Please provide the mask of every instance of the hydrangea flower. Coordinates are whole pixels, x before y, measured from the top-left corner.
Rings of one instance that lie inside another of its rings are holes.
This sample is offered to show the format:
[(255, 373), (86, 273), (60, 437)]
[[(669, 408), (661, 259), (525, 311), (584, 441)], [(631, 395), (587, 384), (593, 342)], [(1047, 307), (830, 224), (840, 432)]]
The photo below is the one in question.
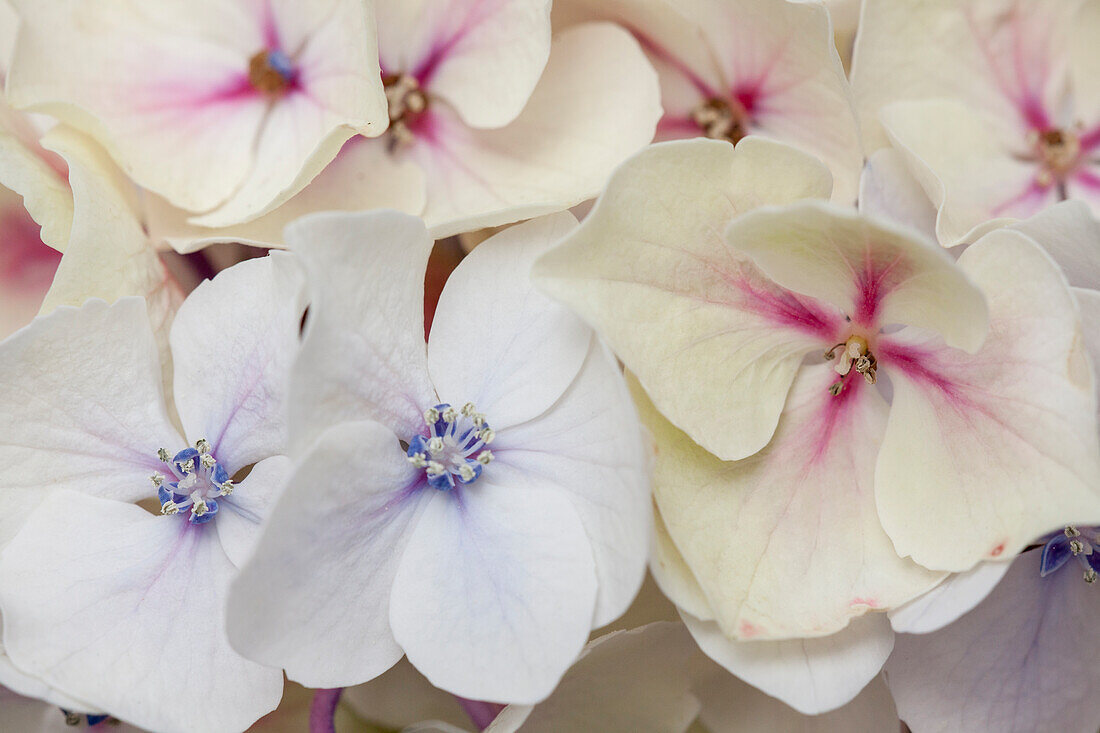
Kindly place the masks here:
[(527, 275), (531, 262), (576, 224), (568, 212), (518, 225), (479, 245), (453, 272), (442, 293), (426, 346), (423, 319), (424, 270), (433, 243), (420, 220), (393, 212), (315, 215), (291, 227), (287, 237), (304, 264), (312, 290), (310, 317), (291, 386), (292, 445), (300, 459), (253, 555), (233, 585), (229, 606), (229, 635), (236, 648), (251, 659), (285, 668), (290, 678), (310, 686), (330, 688), (366, 682), (405, 656), (436, 686), (472, 700), (531, 703), (547, 696), (583, 646), (590, 630), (622, 614), (642, 582), (650, 518), (647, 480), (638, 420), (615, 362), (578, 318), (532, 290)]
[(290, 255), (281, 254), (240, 264), (197, 288), (181, 306), (171, 329), (174, 403), (165, 402), (161, 365), (144, 300), (128, 296), (111, 305), (97, 299), (41, 317), (0, 345), (0, 499), (4, 507), (0, 539), (10, 541), (0, 555), (0, 608), (3, 614), (5, 650), (17, 669), (64, 693), (139, 726), (162, 731), (240, 731), (277, 705), (282, 687), (282, 673), (244, 659), (230, 648), (223, 625), (227, 584), (255, 540), (261, 520), (287, 474), (285, 400), (288, 367), (296, 351), (303, 307), (300, 274)]
[(382, 137), (355, 136), (306, 190), (271, 214), (243, 227), (211, 232), (183, 226), (182, 218), (154, 202), (152, 229), (182, 251), (225, 240), (282, 245), (283, 227), (298, 216), (319, 211), (391, 208), (422, 216), (437, 238), (562, 210), (595, 196), (614, 167), (651, 140), (661, 111), (656, 76), (636, 43), (621, 29), (602, 23), (567, 29), (551, 39), (549, 0), (446, 0), (442, 5), (402, 0), (376, 0), (379, 54), (388, 112), (388, 128)]
[(612, 19), (630, 30), (640, 42), (660, 76), (664, 114), (658, 126), (658, 141), (702, 136), (736, 142), (751, 134), (791, 144), (817, 156), (828, 165), (835, 182), (833, 198), (844, 203), (854, 203), (863, 158), (851, 92), (835, 45), (830, 14), (822, 4), (780, 0), (561, 0), (555, 4), (555, 19), (567, 23), (591, 17)]
[[(1100, 512), (1100, 468), (1092, 374), (1085, 354), (1077, 305), (1058, 269), (1033, 241), (1018, 232), (995, 232), (967, 250), (956, 265), (940, 248), (906, 227), (809, 199), (829, 197), (827, 172), (816, 162), (788, 148), (748, 137), (735, 149), (708, 141), (666, 142), (638, 155), (620, 169), (588, 219), (536, 267), (538, 282), (592, 323), (636, 377), (635, 397), (658, 445), (654, 494), (667, 539), (653, 569), (707, 653), (746, 680), (808, 713), (841, 704), (874, 675), (893, 643), (885, 618), (875, 615), (837, 635), (854, 617), (902, 604), (935, 584), (946, 571), (965, 571), (984, 559), (1010, 557), (1037, 536), (1075, 516), (1087, 523)], [(783, 656), (800, 656), (810, 643), (837, 671), (800, 690), (788, 678)], [(769, 639), (792, 646), (768, 657), (759, 646), (733, 641)], [(887, 377), (893, 392), (884, 396), (875, 385)]]
[(14, 5), (22, 20), (6, 88), (13, 106), (48, 113), (93, 135), (135, 182), (196, 215), (193, 221), (205, 226), (224, 226), (255, 218), (293, 196), (335, 156), (344, 142), (355, 133), (380, 134), (385, 126), (385, 100), (378, 71), (373, 20), (368, 4), (358, 0), (210, 2), (167, 0), (150, 5), (111, 0), (91, 6), (79, 0), (18, 0)]
[(893, 142), (938, 209), (937, 234), (945, 246), (973, 239), (1008, 220), (1027, 218), (1058, 201), (1070, 198), (1084, 201), (1100, 214), (1100, 51), (1095, 41), (1100, 34), (1100, 6), (1083, 0), (869, 0), (865, 5), (852, 76), (864, 129), (872, 148)]

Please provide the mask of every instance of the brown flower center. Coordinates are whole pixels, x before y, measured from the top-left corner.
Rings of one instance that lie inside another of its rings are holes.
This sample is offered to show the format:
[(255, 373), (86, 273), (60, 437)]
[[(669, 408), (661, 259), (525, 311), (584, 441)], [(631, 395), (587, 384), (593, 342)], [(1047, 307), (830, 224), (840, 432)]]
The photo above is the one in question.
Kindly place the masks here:
[(286, 55), (280, 51), (263, 50), (257, 53), (249, 60), (249, 82), (254, 89), (271, 98), (277, 98), (286, 93), (293, 81), (293, 67)]
[(691, 116), (693, 121), (701, 130), (707, 138), (723, 140), (736, 144), (749, 133), (746, 127), (748, 115), (740, 103), (714, 97), (703, 101), (692, 110)]
[(415, 77), (405, 74), (386, 74), (382, 79), (388, 106), (390, 145), (391, 150), (413, 141), (413, 134), (410, 128), (411, 122), (428, 108), (429, 98), (421, 88)]

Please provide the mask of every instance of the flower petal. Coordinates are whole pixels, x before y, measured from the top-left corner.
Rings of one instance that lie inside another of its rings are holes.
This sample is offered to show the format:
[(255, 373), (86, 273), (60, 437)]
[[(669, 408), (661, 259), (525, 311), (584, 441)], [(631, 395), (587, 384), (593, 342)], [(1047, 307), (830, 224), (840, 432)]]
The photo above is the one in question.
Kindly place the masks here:
[(937, 576), (897, 556), (879, 521), (874, 502), (872, 474), (887, 410), (878, 393), (860, 381), (851, 381), (836, 398), (827, 389), (838, 377), (829, 365), (805, 366), (796, 379), (774, 438), (762, 452), (744, 461), (727, 463), (710, 456), (662, 418), (635, 387), (642, 418), (658, 442), (653, 491), (668, 531), (706, 595), (718, 624), (728, 636), (746, 640), (820, 636), (840, 631), (852, 619), (873, 610), (897, 606), (936, 584)]
[[(1056, 205), (1029, 219), (1012, 225), (1012, 229), (1024, 233), (1043, 248), (1058, 265), (1069, 284), (1076, 290), (1085, 289), (1100, 290), (1100, 221), (1093, 217), (1088, 207), (1080, 201), (1067, 201)], [(1086, 338), (1090, 335), (1091, 329), (1085, 328)]]
[(876, 352), (881, 370), (889, 376), (895, 393), (875, 475), (876, 502), (882, 522), (899, 553), (931, 568), (961, 573), (983, 559), (1010, 558), (1035, 538), (1066, 523), (1100, 524), (1100, 453), (1098, 449), (1094, 379), (1086, 357), (1077, 306), (1056, 266), (1038, 245), (1019, 232), (1004, 229), (990, 234), (964, 252), (958, 264), (987, 295), (992, 329), (983, 349), (973, 356), (945, 346), (936, 336), (915, 329), (881, 337)]
[(236, 485), (232, 494), (218, 499), (219, 509), (215, 524), (223, 548), (233, 565), (240, 568), (247, 559), (260, 536), (260, 525), (266, 519), (292, 472), (293, 466), (290, 460), (284, 456), (273, 456), (257, 462), (246, 478)]
[(361, 422), (338, 425), (325, 432), (298, 465), (269, 515), (254, 552), (230, 587), (227, 631), (234, 647), (251, 659), (286, 669), (288, 677), (311, 687), (331, 688), (361, 683), (379, 675), (401, 658), (402, 651), (393, 638), (388, 617), (391, 587), (405, 546), (431, 491), (417, 488), (420, 476), (406, 461), (393, 433), (377, 423)]
[(603, 733), (683, 733), (699, 713), (699, 702), (691, 691), (688, 664), (695, 652), (695, 646), (685, 628), (679, 623), (658, 622), (627, 631), (616, 631), (597, 638), (587, 645), (579, 660), (571, 667), (550, 697), (536, 706), (507, 706), (486, 729), (486, 733), (553, 733), (599, 729)]
[(0, 516), (0, 541), (11, 538), (29, 511), (54, 489), (65, 489), (132, 502), (156, 493), (149, 480), (150, 473), (163, 468), (157, 458), (158, 448), (176, 446), (181, 439), (168, 418), (162, 392), (160, 367), (143, 300), (126, 297), (111, 306), (94, 299), (81, 308), (63, 307), (13, 335), (0, 346), (0, 482), (4, 489), (5, 510)]
[(714, 621), (714, 613), (706, 596), (673, 540), (655, 502), (653, 502), (654, 528), (653, 549), (650, 564), (650, 570), (658, 587), (678, 608), (702, 621)]
[(42, 240), (58, 251), (64, 251), (69, 240), (73, 214), (73, 202), (64, 162), (53, 153), (43, 148), (40, 142), (41, 134), (28, 116), (11, 108), (5, 100), (0, 100), (0, 185), (11, 189), (23, 197), (25, 207), (42, 229)]
[(140, 727), (166, 731), (227, 731), (243, 729), (277, 705), (283, 688), (280, 672), (242, 659), (229, 646), (223, 631), (223, 603), (233, 568), (210, 528), (187, 523), (183, 518), (155, 516), (136, 506), (66, 491), (52, 494), (29, 519), (24, 529), (0, 556), (0, 605), (3, 609), (5, 647), (17, 666)]
[(637, 594), (645, 573), (651, 520), (647, 461), (635, 411), (617, 364), (601, 345), (594, 340), (578, 376), (552, 408), (529, 422), (499, 432), (492, 446), (495, 461), (485, 470), (493, 472), (495, 482), (511, 486), (538, 486), (559, 492), (568, 498), (584, 526), (593, 553), (599, 586), (593, 626), (601, 626), (621, 616)]
[(680, 613), (698, 645), (710, 658), (744, 681), (806, 715), (816, 715), (836, 709), (850, 702), (877, 676), (894, 645), (894, 635), (884, 615), (876, 614), (857, 619), (841, 632), (825, 637), (779, 641), (733, 641), (724, 635), (716, 623), (700, 621), (687, 614)]
[(930, 591), (888, 613), (892, 628), (898, 633), (917, 634), (933, 632), (948, 625), (978, 605), (993, 589), (1009, 569), (1010, 561), (992, 561), (980, 563), (966, 572), (952, 575)]
[(1095, 3), (1079, 3), (1079, 10), (1073, 17), (1069, 43), (1069, 76), (1073, 91), (1074, 110), (1079, 119), (1089, 121), (1093, 126), (1100, 122), (1100, 53), (1094, 40), (1100, 36), (1100, 10)]
[(558, 400), (577, 376), (592, 341), (591, 330), (569, 310), (536, 291), (528, 277), (533, 261), (578, 225), (573, 214), (565, 212), (516, 225), (483, 242), (460, 263), (449, 277), (439, 300), (428, 343), (428, 369), (442, 401), (460, 405), (472, 400), (497, 432), (539, 416)]
[(832, 711), (813, 716), (807, 716), (721, 670), (696, 690), (703, 703), (700, 719), (710, 733), (773, 733), (777, 731), (797, 731), (801, 733), (837, 733), (841, 731), (860, 731), (868, 733), (892, 733), (900, 728), (900, 722), (889, 690), (882, 675), (878, 675), (850, 702)]
[(290, 255), (278, 252), (237, 264), (198, 286), (182, 305), (172, 326), (171, 339), (176, 403), (185, 432), (190, 441), (207, 438), (218, 461), (224, 464), (230, 475), (262, 459), (287, 451), (286, 393), (291, 365), (298, 351), (300, 327), (305, 306), (304, 282), (298, 262)]
[(1059, 200), (1057, 186), (1040, 184), (1038, 163), (1020, 159), (1018, 154), (1025, 138), (1023, 132), (1016, 135), (1005, 124), (958, 101), (931, 100), (916, 102), (899, 102), (884, 108), (881, 114), (884, 126), (898, 150), (903, 153), (908, 166), (938, 210), (936, 229), (939, 240), (945, 247), (972, 240), (1012, 219), (1027, 218)]
[(816, 161), (789, 147), (748, 137), (735, 148), (719, 141), (698, 140), (661, 143), (641, 152), (617, 170), (596, 207), (576, 231), (535, 265), (536, 282), (548, 293), (566, 303), (598, 331), (641, 382), (659, 409), (695, 440), (721, 458), (738, 459), (759, 451), (770, 439), (793, 377), (805, 353), (835, 343), (842, 320), (835, 310), (772, 285), (746, 258), (732, 251), (721, 236), (728, 220), (759, 205), (828, 195), (828, 172)]
[(998, 118), (1022, 126), (1043, 120), (1047, 110), (1057, 110), (1064, 87), (1066, 33), (1079, 3), (1056, 0), (1032, 0), (1028, 2), (985, 0), (963, 3), (951, 0), (867, 0), (864, 4), (852, 67), (852, 82), (858, 102), (862, 129), (869, 152), (889, 144), (878, 122), (879, 110), (895, 101), (946, 98), (964, 100)]
[[(391, 211), (359, 214), (325, 213), (306, 217), (287, 228), (287, 241), (306, 271), (311, 307), (300, 355), (292, 370), (290, 417), (292, 447), (302, 450), (328, 426), (347, 420), (375, 419), (406, 439), (420, 432), (424, 424), (423, 411), (438, 401), (428, 377), (424, 322), (424, 275), (433, 243), (419, 219)], [(363, 282), (375, 282), (380, 291), (363, 287)]]
[(786, 206), (761, 209), (740, 217), (725, 230), (729, 245), (751, 257), (764, 274), (782, 287), (830, 303), (846, 313), (855, 325), (874, 331), (887, 324), (910, 324), (933, 329), (943, 334), (948, 344), (972, 352), (978, 349), (988, 333), (988, 316), (983, 296), (942, 248), (913, 235), (911, 231), (825, 202), (803, 201)]
[(1100, 646), (1100, 626), (1096, 622), (1100, 601), (1095, 588), (1084, 583), (1075, 563), (1047, 578), (1039, 577), (1039, 551), (1031, 551), (1016, 559), (1002, 581), (982, 604), (954, 623), (929, 635), (898, 635), (894, 654), (886, 666), (890, 687), (902, 718), (914, 729), (934, 733), (963, 730), (1020, 733), (1035, 731), (1090, 731), (1100, 717), (1100, 700), (1093, 692), (1100, 684), (1100, 668), (1084, 661), (1088, 650)]
[(524, 110), (509, 126), (492, 130), (470, 129), (447, 105), (433, 105), (413, 127), (417, 139), (407, 152), (427, 173), (428, 191), (424, 219), (437, 238), (514, 221), (565, 209), (597, 195), (616, 166), (651, 140), (660, 114), (658, 81), (636, 42), (623, 30), (608, 24), (591, 24), (566, 30), (555, 38), (549, 63)]
[(147, 191), (145, 196), (146, 218), (151, 240), (164, 242), (180, 253), (194, 252), (213, 243), (236, 242), (264, 247), (284, 247), (284, 228), (295, 220), (308, 214), (325, 211), (363, 211), (373, 209), (392, 209), (416, 215), (422, 212), (425, 202), (424, 172), (412, 161), (398, 161), (389, 154), (385, 141), (357, 135), (346, 142), (333, 161), (298, 194), (269, 213), (246, 223), (217, 229), (202, 227), (189, 223), (187, 212), (172, 206), (162, 198)]
[(724, 74), (727, 86), (721, 93), (741, 99), (750, 116), (749, 131), (788, 144), (815, 155), (829, 167), (834, 179), (833, 200), (848, 205), (855, 201), (863, 160), (852, 95), (835, 44), (828, 12), (822, 4), (768, 0), (739, 0), (719, 2), (712, 0), (681, 0), (676, 5), (699, 24)]
[(478, 128), (498, 128), (511, 122), (522, 110), (546, 65), (550, 50), (550, 0), (448, 0), (443, 4), (421, 0), (376, 0), (379, 32), (379, 52), (385, 74), (411, 74), (434, 95), (443, 98), (455, 108), (466, 124)]
[(410, 661), (436, 686), (466, 698), (528, 704), (547, 698), (584, 644), (592, 625), (597, 586), (590, 544), (575, 510), (563, 495), (535, 487), (502, 484), (487, 470), (476, 483), (452, 492), (436, 492), (421, 515), (405, 549), (394, 581), (390, 606), (390, 626)]
[(875, 152), (868, 161), (861, 179), (859, 202), (859, 212), (905, 225), (931, 240), (936, 240), (935, 224), (936, 211), (919, 183), (908, 170), (903, 156), (896, 150), (885, 148)]

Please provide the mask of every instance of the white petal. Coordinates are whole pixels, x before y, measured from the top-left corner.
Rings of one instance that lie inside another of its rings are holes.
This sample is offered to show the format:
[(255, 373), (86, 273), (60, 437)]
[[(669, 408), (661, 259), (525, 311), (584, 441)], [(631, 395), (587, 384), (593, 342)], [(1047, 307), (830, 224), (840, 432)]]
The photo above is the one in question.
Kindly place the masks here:
[(1084, 583), (1075, 562), (1046, 578), (1039, 577), (1039, 550), (1019, 556), (1001, 582), (981, 605), (948, 627), (928, 635), (898, 635), (895, 652), (886, 667), (889, 683), (902, 718), (915, 730), (930, 733), (952, 733), (960, 730), (1029, 733), (1033, 731), (1091, 732), (1100, 716), (1100, 701), (1094, 693), (1100, 683), (1100, 671), (1088, 651), (1100, 647), (1100, 627), (1096, 622), (1100, 601), (1096, 588)]
[(260, 528), (292, 473), (293, 466), (290, 460), (284, 456), (273, 456), (257, 462), (245, 479), (236, 485), (231, 495), (218, 498), (219, 510), (215, 522), (222, 547), (235, 567), (240, 567), (249, 556), (260, 535)]
[[(43, 137), (42, 143), (63, 158), (68, 167), (74, 209), (66, 253), (42, 305), (42, 313), (48, 313), (62, 305), (79, 306), (92, 297), (112, 302), (123, 296), (137, 295), (145, 297), (163, 363), (168, 364), (168, 334), (170, 323), (184, 295), (144, 233), (132, 183), (123, 175), (102, 149), (89, 138), (68, 128), (56, 127)], [(166, 382), (170, 384), (170, 374), (166, 373)]]
[(232, 585), (228, 606), (228, 632), (234, 647), (247, 657), (286, 670), (289, 678), (312, 687), (331, 688), (361, 683), (379, 675), (401, 658), (402, 652), (393, 639), (388, 618), (391, 585), (405, 546), (429, 490), (413, 490), (421, 476), (406, 460), (394, 435), (380, 424), (363, 422), (341, 424), (325, 432), (297, 467), (268, 518), (258, 544)]
[(217, 242), (237, 242), (264, 247), (284, 247), (284, 228), (293, 221), (307, 214), (324, 211), (361, 211), (375, 209), (392, 209), (416, 215), (422, 211), (425, 203), (425, 184), (423, 171), (412, 161), (397, 161), (389, 154), (384, 140), (355, 136), (346, 142), (333, 161), (301, 192), (266, 215), (243, 224), (215, 229), (200, 227), (188, 222), (188, 213), (172, 206), (162, 198), (149, 192), (144, 196), (147, 222), (152, 240), (165, 242), (179, 252), (188, 253)]
[[(406, 440), (424, 427), (423, 411), (438, 402), (428, 377), (423, 313), (425, 268), (433, 244), (420, 220), (391, 211), (357, 214), (318, 214), (298, 221), (287, 229), (287, 243), (299, 257), (306, 272), (311, 305), (300, 356), (292, 371), (290, 418), (292, 446), (303, 450), (325, 427), (346, 420), (376, 419)], [(363, 282), (374, 282), (377, 288), (363, 288)]]
[(592, 547), (599, 584), (594, 626), (602, 626), (623, 614), (638, 591), (645, 573), (651, 519), (647, 459), (630, 395), (615, 361), (598, 343), (594, 342), (582, 369), (559, 401), (544, 414), (524, 424), (499, 432), (491, 447), (496, 460), (484, 470), (493, 474), (493, 481), (509, 486), (542, 486), (562, 493), (569, 499), (582, 522)]
[(223, 603), (233, 568), (210, 526), (189, 524), (183, 516), (154, 516), (139, 507), (71, 492), (57, 492), (44, 502), (0, 557), (0, 604), (4, 612), (4, 645), (15, 663), (29, 672), (136, 725), (162, 731), (240, 731), (278, 704), (282, 688), (281, 673), (241, 659), (229, 646), (224, 634)]
[(859, 209), (862, 213), (908, 226), (931, 240), (936, 240), (935, 224), (936, 210), (920, 185), (907, 168), (903, 156), (895, 150), (887, 148), (875, 152), (868, 161), (861, 178)]
[(951, 575), (935, 588), (902, 606), (891, 610), (888, 614), (892, 628), (899, 633), (917, 634), (933, 632), (943, 628), (971, 610), (989, 594), (1009, 569), (1011, 563), (1007, 561), (993, 561), (980, 563), (970, 570), (963, 573)]
[(856, 619), (840, 633), (813, 639), (739, 642), (727, 639), (714, 622), (700, 621), (682, 612), (685, 623), (702, 650), (712, 659), (739, 678), (806, 715), (815, 715), (839, 708), (854, 699), (878, 674), (893, 648), (894, 635), (884, 614), (874, 614)]
[(1085, 204), (1079, 201), (1067, 201), (1056, 205), (1025, 221), (1014, 224), (1011, 228), (1024, 233), (1043, 248), (1059, 266), (1066, 279), (1073, 288), (1100, 290), (1100, 224)]
[(432, 105), (412, 129), (417, 138), (407, 152), (426, 171), (428, 190), (424, 219), (437, 238), (565, 209), (597, 195), (616, 166), (651, 140), (660, 112), (657, 78), (637, 44), (625, 31), (609, 24), (591, 24), (564, 31), (555, 38), (549, 63), (524, 110), (509, 126), (488, 131), (469, 128), (444, 104)]
[(888, 134), (938, 211), (936, 229), (939, 241), (946, 246), (973, 241), (984, 233), (1011, 220), (1029, 217), (1058, 200), (1057, 186), (1040, 183), (1038, 164), (1018, 157), (1019, 149), (1025, 146), (1025, 134), (960, 102), (945, 99), (917, 102), (898, 102), (884, 109), (881, 116)]
[(832, 711), (812, 716), (804, 715), (776, 699), (765, 694), (721, 670), (721, 677), (715, 675), (696, 690), (703, 703), (700, 719), (710, 733), (774, 733), (780, 731), (796, 731), (800, 733), (839, 733), (845, 731), (859, 731), (863, 733), (893, 733), (900, 729), (900, 722), (889, 690), (881, 674), (876, 676), (858, 695), (845, 705)]
[(545, 67), (550, 51), (550, 0), (448, 0), (444, 3), (421, 0), (376, 0), (379, 34), (379, 52), (384, 74), (411, 74), (432, 94), (447, 100), (471, 127), (496, 128), (511, 122), (522, 110)]
[(703, 621), (714, 621), (714, 613), (704, 592), (671, 537), (654, 501), (654, 524), (653, 551), (650, 563), (650, 570), (656, 583), (664, 594), (680, 609)]
[(1069, 75), (1073, 91), (1074, 111), (1080, 120), (1085, 120), (1094, 125), (1100, 121), (1100, 52), (1094, 40), (1100, 35), (1100, 10), (1095, 3), (1081, 2), (1079, 11), (1073, 16), (1069, 47)]
[(829, 195), (829, 175), (821, 164), (794, 149), (748, 137), (736, 147), (709, 139), (654, 144), (618, 169), (595, 208), (576, 231), (535, 265), (536, 282), (551, 295), (564, 301), (596, 329), (639, 380), (660, 410), (695, 440), (722, 458), (739, 459), (756, 452), (769, 441), (795, 373), (805, 353), (834, 344), (843, 318), (833, 308), (798, 297), (770, 283), (744, 256), (732, 251), (721, 236), (729, 220), (758, 206)]
[(837, 398), (827, 389), (838, 377), (829, 365), (805, 366), (797, 377), (775, 435), (764, 451), (744, 461), (728, 463), (715, 459), (670, 425), (635, 391), (642, 417), (658, 442), (653, 492), (668, 532), (702, 588), (717, 623), (729, 637), (743, 640), (822, 636), (840, 631), (856, 616), (902, 604), (935, 584), (939, 577), (898, 556), (880, 524), (875, 508), (872, 479), (880, 434), (886, 420), (886, 405), (876, 392), (861, 381), (850, 382)]
[(460, 263), (448, 278), (437, 305), (428, 345), (428, 369), (441, 399), (458, 407), (471, 400), (497, 432), (542, 414), (560, 398), (579, 371), (592, 340), (591, 331), (575, 314), (535, 290), (528, 275), (534, 261), (578, 225), (572, 214), (565, 212), (514, 226), (483, 242)]
[(1035, 243), (1019, 232), (1001, 230), (986, 236), (963, 254), (958, 264), (987, 295), (992, 335), (975, 356), (945, 346), (936, 336), (914, 329), (880, 337), (876, 353), (881, 368), (893, 385), (893, 402), (875, 475), (876, 500), (880, 517), (898, 552), (930, 568), (962, 572), (984, 559), (1010, 558), (1035, 538), (1067, 522), (1100, 523), (1100, 456), (1097, 445), (1096, 404), (1093, 375), (1086, 357), (1077, 306), (1055, 264)]
[(782, 287), (835, 305), (857, 325), (875, 332), (887, 323), (916, 325), (938, 331), (950, 345), (972, 352), (978, 349), (988, 333), (988, 316), (983, 296), (947, 254), (932, 241), (915, 236), (910, 230), (835, 205), (814, 201), (803, 201), (784, 207), (762, 209), (740, 217), (725, 230), (730, 246), (747, 254), (764, 273)]
[(963, 100), (999, 118), (1019, 126), (1044, 118), (1048, 111), (1057, 111), (1064, 88), (1066, 34), (1079, 3), (1060, 0), (1032, 0), (1022, 3), (1009, 0), (972, 0), (963, 4), (952, 0), (865, 0), (853, 60), (852, 77), (865, 141), (871, 151), (887, 145), (877, 114), (885, 105), (903, 99), (949, 98)]
[(534, 706), (507, 706), (486, 729), (486, 733), (555, 733), (598, 729), (602, 733), (684, 733), (699, 712), (699, 702), (692, 693), (688, 664), (696, 649), (690, 636), (680, 623), (658, 622), (634, 630), (614, 632), (600, 637), (588, 644), (581, 657), (570, 669), (548, 700)]
[(597, 586), (590, 544), (575, 510), (564, 496), (534, 486), (498, 484), (488, 468), (475, 484), (433, 496), (410, 537), (393, 583), (389, 625), (411, 662), (436, 686), (470, 699), (533, 704), (548, 696), (583, 646), (592, 625)]
[(823, 4), (769, 0), (738, 0), (719, 2), (712, 0), (680, 0), (679, 7), (699, 24), (724, 74), (727, 87), (720, 93), (748, 101), (749, 132), (795, 146), (817, 157), (828, 166), (834, 177), (833, 200), (848, 205), (855, 201), (863, 159), (852, 96), (835, 44), (828, 13)]
[(217, 460), (224, 464), (230, 476), (259, 460), (286, 452), (288, 430), (285, 416), (290, 368), (298, 350), (300, 326), (305, 305), (304, 282), (298, 262), (287, 253), (273, 253), (268, 256), (239, 263), (196, 287), (179, 309), (171, 333), (176, 403), (185, 432), (191, 442), (207, 439)]
[(43, 241), (59, 251), (64, 251), (69, 240), (73, 214), (73, 202), (64, 161), (43, 147), (40, 142), (41, 134), (28, 115), (10, 108), (5, 100), (0, 100), (0, 184), (11, 189), (22, 196), (27, 210), (41, 227)]
[(161, 369), (142, 299), (126, 297), (111, 307), (95, 299), (79, 309), (64, 307), (40, 319), (3, 342), (0, 353), (0, 484), (4, 489), (5, 510), (0, 516), (0, 540), (10, 539), (29, 511), (53, 489), (66, 489), (128, 501), (156, 496), (149, 475), (164, 468), (156, 456), (161, 446), (173, 452), (183, 447), (182, 440), (169, 421), (161, 389)]

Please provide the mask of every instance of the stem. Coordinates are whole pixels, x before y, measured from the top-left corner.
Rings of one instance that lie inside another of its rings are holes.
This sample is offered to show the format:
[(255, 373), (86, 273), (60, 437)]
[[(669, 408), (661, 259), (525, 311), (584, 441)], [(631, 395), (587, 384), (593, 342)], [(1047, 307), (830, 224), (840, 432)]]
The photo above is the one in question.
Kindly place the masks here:
[(315, 693), (311, 705), (309, 721), (309, 726), (310, 733), (335, 733), (335, 727), (334, 718), (337, 706), (344, 688), (334, 688), (332, 689), (318, 689)]
[(484, 730), (490, 725), (500, 712), (504, 706), (496, 703), (481, 701), (467, 699), (456, 695), (455, 697), (457, 701), (474, 724), (480, 730)]

